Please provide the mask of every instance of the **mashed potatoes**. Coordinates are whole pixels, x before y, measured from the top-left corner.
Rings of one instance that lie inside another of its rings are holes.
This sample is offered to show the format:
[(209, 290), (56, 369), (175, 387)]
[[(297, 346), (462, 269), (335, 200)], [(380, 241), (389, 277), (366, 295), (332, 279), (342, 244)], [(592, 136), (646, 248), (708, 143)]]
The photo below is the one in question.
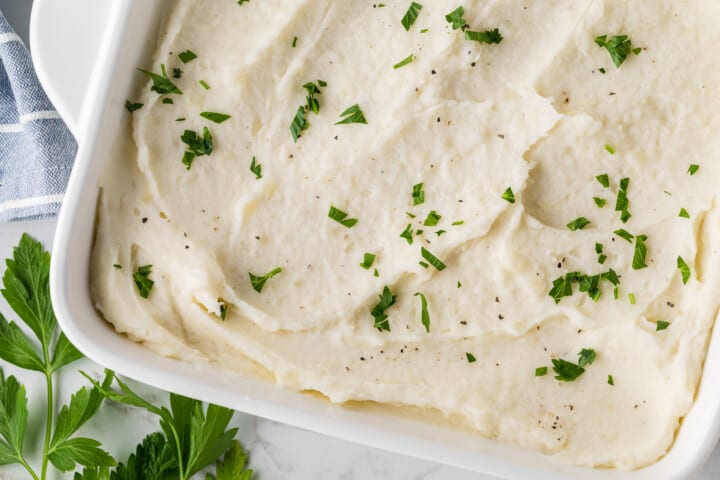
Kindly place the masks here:
[(568, 0), (464, 2), (439, 0), (411, 6), (410, 2), (287, 0), (181, 0), (161, 36), (154, 64), (143, 66), (159, 75), (131, 100), (145, 105), (133, 113), (130, 145), (103, 182), (92, 268), (92, 286), (97, 306), (117, 330), (163, 354), (273, 380), (286, 389), (319, 391), (335, 402), (363, 400), (433, 409), (503, 442), (539, 450), (575, 464), (630, 469), (654, 463), (669, 450), (679, 423), (692, 404), (720, 299), (720, 224), (716, 180), (720, 175), (720, 74), (712, 45), (720, 45), (720, 3), (709, 0)]

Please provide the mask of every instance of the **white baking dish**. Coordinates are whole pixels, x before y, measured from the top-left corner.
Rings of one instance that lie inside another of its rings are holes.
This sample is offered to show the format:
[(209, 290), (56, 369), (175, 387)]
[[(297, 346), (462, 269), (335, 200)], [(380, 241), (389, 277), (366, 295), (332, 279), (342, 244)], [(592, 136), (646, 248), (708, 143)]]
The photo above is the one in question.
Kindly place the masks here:
[[(67, 119), (81, 146), (57, 227), (51, 273), (52, 296), (60, 324), (70, 339), (91, 359), (124, 375), (158, 387), (293, 425), (377, 447), (507, 478), (536, 480), (564, 478), (650, 480), (690, 478), (711, 453), (720, 435), (720, 382), (716, 381), (720, 376), (720, 331), (714, 330), (696, 403), (682, 425), (672, 450), (657, 464), (635, 472), (581, 469), (560, 464), (555, 459), (536, 453), (502, 445), (469, 433), (446, 428), (437, 422), (432, 424), (400, 417), (384, 410), (340, 407), (311, 396), (289, 392), (267, 383), (241, 378), (215, 368), (190, 365), (162, 357), (114, 332), (93, 307), (89, 291), (89, 254), (92, 245), (99, 177), (111, 157), (109, 153), (117, 143), (121, 123), (128, 120), (123, 104), (142, 80), (135, 70), (135, 66), (146, 65), (156, 45), (157, 28), (171, 3), (166, 0), (35, 0), (31, 29), (31, 45), (39, 76), (60, 113)], [(74, 64), (86, 62), (98, 52), (92, 75)]]

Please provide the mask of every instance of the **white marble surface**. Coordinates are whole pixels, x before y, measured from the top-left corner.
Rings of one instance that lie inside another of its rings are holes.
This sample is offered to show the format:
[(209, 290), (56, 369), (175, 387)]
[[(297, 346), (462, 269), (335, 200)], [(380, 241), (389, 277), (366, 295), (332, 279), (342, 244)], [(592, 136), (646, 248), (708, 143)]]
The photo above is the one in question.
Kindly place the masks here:
[[(257, 471), (257, 480), (400, 480), (491, 480), (489, 477), (421, 460), (381, 451), (291, 427), (274, 422), (238, 413), (232, 422), (240, 428), (239, 437), (249, 452), (252, 466)], [(159, 428), (155, 419), (137, 410), (106, 402), (98, 415), (84, 428), (82, 433), (102, 439), (106, 447), (118, 458), (125, 458), (144, 435)], [(27, 385), (30, 398), (30, 427), (26, 445), (35, 452), (41, 444), (40, 434), (44, 408), (44, 383), (38, 375), (16, 369), (0, 361), (7, 374), (15, 374)], [(23, 232), (29, 233), (50, 247), (55, 225), (53, 219), (37, 222), (0, 225), (0, 275), (4, 269), (4, 259), (8, 257)], [(85, 359), (62, 371), (58, 379), (60, 391), (58, 405), (66, 402), (72, 392), (87, 382), (76, 372), (80, 369), (99, 376), (103, 369)], [(32, 0), (0, 0), (0, 9), (13, 24), (20, 35), (26, 38), (28, 21)], [(702, 471), (695, 476), (694, 480), (720, 479), (720, 447), (715, 452)], [(24, 480), (28, 475), (12, 467), (0, 467), (0, 480)], [(133, 384), (147, 397), (159, 400), (167, 398), (165, 393), (149, 387)], [(14, 319), (5, 303), (0, 299), (0, 309), (10, 320)]]

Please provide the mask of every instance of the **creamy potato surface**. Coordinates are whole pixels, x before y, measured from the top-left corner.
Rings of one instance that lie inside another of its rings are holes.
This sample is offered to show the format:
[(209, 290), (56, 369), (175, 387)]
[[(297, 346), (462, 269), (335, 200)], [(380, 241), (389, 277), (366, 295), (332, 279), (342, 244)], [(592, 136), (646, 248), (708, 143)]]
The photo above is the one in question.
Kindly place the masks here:
[(716, 204), (720, 171), (720, 75), (713, 46), (720, 46), (720, 3), (709, 0), (566, 0), (465, 2), (438, 0), (413, 5), (408, 1), (250, 0), (180, 0), (162, 32), (153, 64), (142, 66), (157, 75), (130, 99), (144, 105), (128, 115), (128, 144), (102, 183), (91, 275), (95, 304), (116, 330), (166, 356), (213, 364), (295, 390), (318, 390), (333, 402), (370, 401), (431, 409), (498, 441), (538, 450), (578, 465), (632, 469), (654, 463), (672, 447), (675, 431), (692, 406), (720, 299), (720, 210)]

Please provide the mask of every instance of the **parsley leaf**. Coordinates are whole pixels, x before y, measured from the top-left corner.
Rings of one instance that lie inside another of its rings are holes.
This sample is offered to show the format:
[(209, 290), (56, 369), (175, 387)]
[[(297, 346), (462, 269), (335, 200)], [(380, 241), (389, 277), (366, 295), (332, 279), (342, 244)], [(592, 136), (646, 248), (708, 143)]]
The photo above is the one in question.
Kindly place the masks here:
[(438, 271), (442, 271), (447, 267), (441, 260), (436, 257), (424, 247), (421, 247), (421, 254), (424, 259), (431, 265), (435, 267)]
[(190, 50), (185, 51), (178, 54), (178, 58), (185, 64), (197, 58), (196, 54)]
[(466, 354), (466, 358), (468, 362), (469, 363), (471, 364), (476, 362), (477, 361), (475, 356), (472, 353), (468, 352)]
[(186, 166), (187, 170), (191, 169), (193, 162), (196, 157), (202, 156), (211, 155), (214, 149), (213, 140), (212, 136), (208, 128), (204, 126), (203, 130), (202, 137), (194, 131), (186, 129), (181, 137), (181, 141), (188, 146), (183, 158), (182, 163)]
[(256, 162), (256, 157), (254, 156), (253, 155), (250, 167), (250, 171), (256, 176), (256, 179), (261, 179), (262, 177), (262, 165)]
[(374, 323), (373, 328), (377, 328), (381, 331), (391, 331), (388, 316), (385, 311), (396, 303), (396, 295), (393, 295), (390, 289), (385, 285), (382, 294), (379, 295), (379, 302), (372, 308), (370, 312), (374, 319)]
[(442, 216), (437, 213), (437, 212), (433, 210), (429, 212), (429, 213), (423, 224), (425, 226), (437, 226), (442, 217)]
[(616, 35), (608, 39), (608, 35), (603, 35), (595, 38), (595, 42), (598, 46), (606, 48), (609, 53), (614, 64), (618, 69), (625, 62), (630, 53), (640, 54), (639, 49), (633, 50), (631, 39), (626, 35)]
[(126, 108), (128, 112), (132, 113), (138, 110), (144, 106), (144, 104), (142, 103), (134, 103), (129, 101), (131, 100), (126, 100), (125, 104), (125, 108)]
[(406, 239), (409, 245), (412, 245), (413, 241), (413, 232), (412, 225), (408, 224), (404, 231), (401, 233), (400, 237)]
[(628, 209), (629, 205), (628, 197), (627, 196), (630, 180), (629, 178), (623, 178), (620, 182), (620, 189), (619, 189), (616, 203), (615, 210), (621, 212), (621, 222), (626, 223), (632, 215), (630, 213)]
[(164, 71), (164, 65), (162, 65), (163, 74), (161, 75), (139, 68), (137, 70), (147, 75), (152, 80), (153, 84), (150, 90), (156, 92), (159, 94), (182, 94), (182, 91), (169, 79)]
[(372, 266), (376, 258), (376, 254), (366, 253), (364, 255), (363, 262), (359, 265), (364, 269), (369, 270)]
[(615, 148), (611, 145), (610, 144), (606, 144), (604, 148), (610, 155), (614, 155), (616, 152)]
[(646, 262), (647, 248), (645, 241), (649, 238), (645, 235), (639, 235), (635, 237), (635, 248), (632, 266), (633, 270), (640, 270), (648, 267)]
[(282, 272), (282, 268), (278, 267), (266, 274), (261, 276), (254, 275), (254, 274), (249, 272), (249, 276), (252, 288), (259, 293), (261, 293), (267, 281), (271, 279)]
[(338, 209), (331, 205), (328, 215), (328, 217), (334, 220), (347, 228), (351, 228), (358, 223), (358, 219), (348, 218), (348, 214)]
[(504, 193), (502, 195), (502, 199), (512, 204), (513, 204), (517, 201), (516, 200), (515, 196), (511, 187), (508, 187)]
[(412, 195), (413, 201), (413, 205), (415, 206), (423, 204), (425, 201), (425, 193), (423, 187), (423, 183), (420, 183), (413, 186)]
[(222, 461), (217, 461), (216, 472), (216, 480), (251, 480), (253, 475), (253, 470), (246, 469), (247, 457), (240, 443), (235, 440), (226, 452)]
[(414, 58), (414, 54), (410, 54), (410, 55), (394, 65), (393, 64), (393, 69), (398, 69), (409, 64), (413, 62)]
[(593, 200), (597, 207), (599, 208), (603, 208), (605, 207), (607, 202), (606, 199), (605, 199), (598, 197), (593, 197)]
[(610, 182), (608, 174), (604, 174), (597, 176), (596, 179), (604, 188), (609, 188), (610, 184)]
[(577, 271), (558, 278), (553, 281), (553, 286), (549, 292), (549, 296), (552, 297), (556, 304), (559, 304), (564, 297), (571, 297), (573, 294), (573, 283), (581, 276)]
[(546, 376), (548, 372), (548, 367), (544, 366), (542, 367), (540, 367), (536, 368), (535, 372), (535, 376), (538, 377)]
[(679, 213), (679, 217), (688, 219), (690, 218), (690, 214), (689, 213), (685, 208), (681, 208), (681, 209)]
[(173, 456), (172, 446), (161, 432), (156, 432), (146, 436), (136, 448), (135, 452), (131, 454), (125, 464), (120, 463), (113, 473), (112, 480), (162, 480), (179, 477), (177, 465)]
[(614, 386), (614, 379), (612, 375), (608, 375), (607, 382), (609, 385)]
[(585, 217), (581, 217), (567, 224), (568, 229), (572, 231), (582, 230), (586, 227), (592, 223)]
[(4, 440), (0, 439), (0, 464), (20, 463), (25, 461), (23, 455), (23, 445), (27, 426), (28, 412), (27, 398), (25, 387), (13, 376), (5, 378), (2, 368), (0, 368), (0, 435)]
[(147, 299), (151, 293), (154, 283), (149, 277), (152, 271), (153, 265), (145, 265), (143, 266), (139, 266), (133, 274), (133, 279), (137, 287), (139, 293), (141, 297)]
[(700, 167), (700, 166), (696, 164), (692, 164), (688, 169), (688, 171), (689, 175), (693, 176), (699, 171)]
[(677, 266), (680, 272), (681, 272), (683, 284), (687, 284), (691, 276), (691, 270), (688, 264), (684, 260), (680, 255), (677, 259)]
[(419, 14), (422, 9), (422, 5), (415, 2), (412, 2), (407, 11), (401, 20), (402, 25), (406, 31), (410, 31), (411, 28), (415, 22)]
[(579, 359), (578, 364), (580, 367), (584, 367), (590, 365), (594, 362), (596, 358), (596, 354), (595, 350), (583, 348), (579, 354), (578, 353)]
[(670, 323), (666, 321), (657, 321), (656, 324), (656, 331), (662, 331), (667, 329), (670, 325)]
[(344, 111), (340, 114), (341, 120), (334, 125), (359, 123), (360, 124), (367, 124), (366, 120), (363, 113), (358, 104), (355, 104)]
[(625, 230), (624, 229), (620, 229), (613, 232), (614, 234), (628, 242), (632, 243), (634, 236)]
[(204, 80), (201, 79), (198, 83), (206, 90), (210, 90), (211, 88), (209, 84)]
[(464, 7), (460, 6), (445, 16), (446, 21), (452, 24), (452, 29), (455, 30), (461, 29), (463, 30), (467, 29), (466, 24), (464, 17)]
[(309, 128), (309, 123), (306, 118), (306, 111), (304, 106), (299, 106), (295, 116), (290, 126), (291, 133), (294, 141), (297, 142), (297, 140), (301, 135), (301, 133)]
[(227, 317), (228, 309), (229, 307), (227, 303), (223, 298), (219, 297), (217, 300), (219, 309), (220, 316), (223, 321), (225, 321)]
[(476, 41), (482, 44), (499, 44), (504, 39), (498, 28), (484, 31), (475, 31), (465, 30), (465, 40)]
[(427, 333), (431, 332), (430, 331), (430, 318), (428, 310), (428, 303), (425, 295), (419, 292), (413, 296), (419, 296), (421, 301), (421, 321), (425, 328)]
[(584, 368), (571, 362), (561, 359), (552, 359), (553, 369), (556, 375), (555, 379), (562, 382), (573, 382), (585, 372)]
[(219, 124), (231, 118), (230, 115), (214, 112), (201, 112), (200, 116), (213, 122)]

